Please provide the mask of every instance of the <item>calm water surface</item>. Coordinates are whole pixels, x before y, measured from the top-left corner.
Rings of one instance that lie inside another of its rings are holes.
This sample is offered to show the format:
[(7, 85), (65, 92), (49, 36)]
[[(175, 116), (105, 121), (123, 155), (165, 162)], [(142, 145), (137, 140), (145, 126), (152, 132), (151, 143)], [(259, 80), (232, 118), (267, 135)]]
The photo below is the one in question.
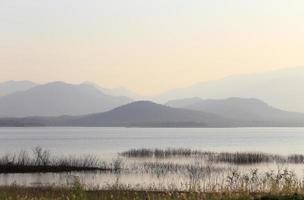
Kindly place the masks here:
[(119, 152), (133, 148), (156, 148), (179, 147), (203, 150), (222, 151), (258, 151), (283, 154), (298, 153), (304, 154), (304, 128), (210, 128), (121, 128), (58, 128), (0, 128), (0, 153), (17, 152), (21, 150), (29, 150), (38, 145), (50, 150), (56, 154), (94, 154), (103, 157), (107, 157), (112, 156)]

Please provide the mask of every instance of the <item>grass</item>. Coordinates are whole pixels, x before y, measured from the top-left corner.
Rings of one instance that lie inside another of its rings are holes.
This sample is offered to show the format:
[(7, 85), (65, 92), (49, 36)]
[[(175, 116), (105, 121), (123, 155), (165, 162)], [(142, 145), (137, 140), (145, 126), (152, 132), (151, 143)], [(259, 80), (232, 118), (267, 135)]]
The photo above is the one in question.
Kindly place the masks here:
[(73, 188), (69, 189), (63, 188), (56, 188), (52, 187), (44, 188), (33, 188), (15, 187), (17, 186), (9, 187), (0, 187), (0, 199), (3, 200), (304, 200), (304, 195), (301, 193), (248, 193), (244, 191), (242, 192), (219, 192), (209, 193), (188, 191), (184, 192), (176, 191), (172, 191), (168, 192), (164, 191), (149, 191), (127, 190), (117, 190), (119, 189), (111, 190), (106, 190), (84, 191), (80, 184), (75, 184)]
[(153, 185), (149, 188), (143, 189), (118, 183), (102, 188), (88, 188), (84, 185), (82, 185), (78, 178), (76, 178), (72, 187), (58, 188), (60, 187), (30, 187), (28, 188), (15, 185), (3, 187), (0, 187), (0, 199), (22, 199), (26, 200), (31, 199), (66, 199), (73, 200), (118, 199), (146, 199), (165, 200), (182, 199), (186, 200), (203, 199), (209, 200), (224, 199), (276, 199), (304, 199), (304, 183), (302, 179), (297, 178), (293, 172), (288, 170), (270, 171), (260, 175), (257, 170), (253, 170), (247, 174), (241, 174), (237, 171), (232, 171), (227, 176), (222, 184), (200, 186), (199, 181), (205, 177), (196, 176), (195, 172), (191, 178), (194, 180), (190, 184), (187, 190), (170, 189), (153, 187)]

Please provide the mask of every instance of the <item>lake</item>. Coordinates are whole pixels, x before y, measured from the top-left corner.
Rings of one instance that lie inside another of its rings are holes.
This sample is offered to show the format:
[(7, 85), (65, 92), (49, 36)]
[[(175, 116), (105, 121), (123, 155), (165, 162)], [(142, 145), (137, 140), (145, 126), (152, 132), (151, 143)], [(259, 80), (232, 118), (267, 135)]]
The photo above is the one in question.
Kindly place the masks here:
[(21, 150), (29, 150), (38, 145), (49, 150), (55, 154), (72, 154), (76, 155), (91, 154), (97, 155), (101, 157), (107, 157), (112, 156), (119, 152), (127, 150), (131, 148), (187, 148), (210, 151), (260, 151), (270, 153), (288, 154), (295, 153), (300, 153), (304, 154), (304, 128), (73, 128), (69, 128), (52, 128), (0, 128), (0, 153), (6, 153), (17, 152)]

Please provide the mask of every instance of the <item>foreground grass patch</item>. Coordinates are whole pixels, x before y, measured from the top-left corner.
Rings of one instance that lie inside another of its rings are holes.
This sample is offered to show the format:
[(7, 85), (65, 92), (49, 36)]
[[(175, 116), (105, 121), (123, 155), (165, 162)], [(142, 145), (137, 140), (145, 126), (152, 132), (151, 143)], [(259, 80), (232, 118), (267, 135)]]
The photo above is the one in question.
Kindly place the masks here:
[(75, 185), (72, 189), (56, 188), (49, 187), (47, 188), (33, 188), (15, 187), (17, 186), (9, 187), (0, 187), (0, 199), (3, 200), (72, 200), (304, 200), (304, 195), (295, 193), (289, 194), (280, 193), (274, 194), (260, 194), (254, 193), (250, 194), (245, 192), (232, 192), (214, 193), (192, 192), (186, 192), (172, 191), (170, 192), (154, 191), (116, 190), (107, 190), (85, 191), (79, 186)]

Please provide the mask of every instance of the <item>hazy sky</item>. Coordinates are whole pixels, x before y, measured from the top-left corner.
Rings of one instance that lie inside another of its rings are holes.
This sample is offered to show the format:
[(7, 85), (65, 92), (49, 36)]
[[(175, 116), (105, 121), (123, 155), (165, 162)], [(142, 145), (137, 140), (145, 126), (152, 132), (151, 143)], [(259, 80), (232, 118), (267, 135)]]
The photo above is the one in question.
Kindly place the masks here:
[(304, 0), (175, 0), (23, 0), (0, 0), (0, 81), (25, 79), (41, 82), (59, 80), (75, 83), (86, 81), (95, 82), (105, 87), (114, 87), (123, 86), (142, 94), (150, 95), (159, 93), (171, 88), (188, 86), (195, 83), (212, 79), (217, 79), (232, 74), (251, 73), (279, 68), (304, 65)]

